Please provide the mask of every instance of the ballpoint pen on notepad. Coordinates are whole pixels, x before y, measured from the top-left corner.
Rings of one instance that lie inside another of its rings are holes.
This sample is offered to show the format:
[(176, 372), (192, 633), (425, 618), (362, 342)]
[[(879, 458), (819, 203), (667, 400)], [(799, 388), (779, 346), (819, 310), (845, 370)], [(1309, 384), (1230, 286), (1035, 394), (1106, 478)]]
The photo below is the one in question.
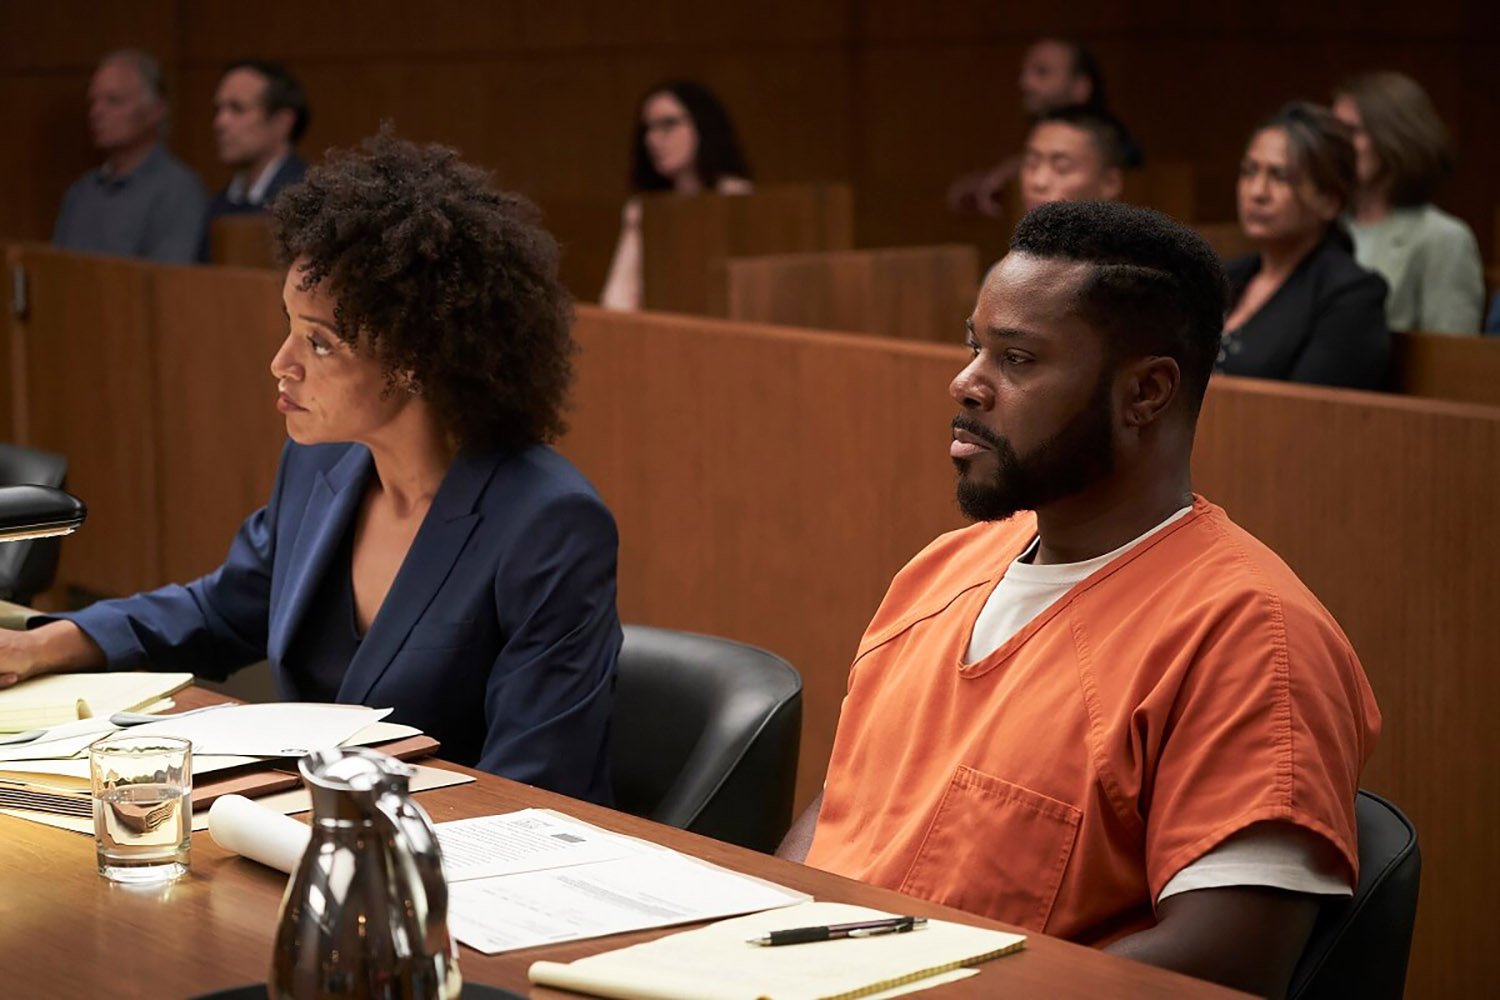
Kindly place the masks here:
[(857, 938), (909, 932), (926, 925), (926, 918), (914, 916), (899, 917), (821, 926), (795, 928), (773, 931), (762, 937), (749, 939), (747, 943), (765, 946), (775, 946), (816, 942), (846, 938)]

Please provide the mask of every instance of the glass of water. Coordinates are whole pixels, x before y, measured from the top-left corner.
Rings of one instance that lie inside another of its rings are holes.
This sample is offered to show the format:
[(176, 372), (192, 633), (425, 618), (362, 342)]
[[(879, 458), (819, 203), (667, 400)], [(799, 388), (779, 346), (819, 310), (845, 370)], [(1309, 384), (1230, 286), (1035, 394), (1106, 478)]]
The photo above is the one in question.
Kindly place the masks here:
[(119, 882), (139, 884), (158, 883), (176, 879), (187, 872), (192, 824), (191, 791), (191, 744), (187, 739), (159, 736), (135, 736), (116, 734), (91, 743), (89, 752), (98, 871), (105, 878)]

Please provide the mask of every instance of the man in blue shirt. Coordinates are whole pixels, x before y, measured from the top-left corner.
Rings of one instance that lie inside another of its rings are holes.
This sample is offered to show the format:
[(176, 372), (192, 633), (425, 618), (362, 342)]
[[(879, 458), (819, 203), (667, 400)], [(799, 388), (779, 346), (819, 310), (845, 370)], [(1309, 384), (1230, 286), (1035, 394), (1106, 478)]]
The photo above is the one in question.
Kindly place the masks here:
[(110, 53), (100, 62), (88, 90), (89, 126), (94, 146), (104, 155), (104, 163), (75, 182), (66, 194), (54, 227), (53, 244), (65, 249), (186, 263), (195, 260), (206, 200), (198, 177), (161, 146), (168, 112), (158, 62), (150, 56), (132, 49)]

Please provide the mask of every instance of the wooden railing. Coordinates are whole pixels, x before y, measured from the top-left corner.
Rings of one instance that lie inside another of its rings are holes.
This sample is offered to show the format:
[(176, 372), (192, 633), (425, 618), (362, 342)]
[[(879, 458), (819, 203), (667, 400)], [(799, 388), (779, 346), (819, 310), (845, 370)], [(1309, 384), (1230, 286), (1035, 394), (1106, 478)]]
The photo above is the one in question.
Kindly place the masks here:
[(644, 198), (641, 225), (643, 248), (643, 305), (648, 309), (724, 317), (727, 311), (726, 264), (730, 258), (764, 254), (847, 249), (853, 246), (852, 196), (846, 184), (802, 184), (763, 188), (751, 195), (708, 195), (686, 198), (667, 195)]
[(945, 245), (731, 258), (728, 263), (728, 316), (732, 319), (787, 326), (898, 336), (910, 339), (955, 343), (961, 339), (963, 320), (972, 310), (979, 283), (979, 261), (973, 246)]

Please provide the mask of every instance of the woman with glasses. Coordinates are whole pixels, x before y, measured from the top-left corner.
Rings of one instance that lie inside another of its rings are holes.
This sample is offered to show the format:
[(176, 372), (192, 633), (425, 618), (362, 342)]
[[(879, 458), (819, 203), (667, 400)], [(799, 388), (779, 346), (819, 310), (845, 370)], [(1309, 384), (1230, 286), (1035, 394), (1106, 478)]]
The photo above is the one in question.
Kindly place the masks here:
[(747, 194), (752, 191), (748, 168), (728, 113), (714, 94), (701, 84), (689, 81), (671, 81), (653, 88), (641, 102), (632, 155), (631, 184), (634, 194), (624, 209), (621, 232), (600, 302), (606, 308), (632, 311), (641, 307), (642, 279), (641, 195), (669, 192), (684, 196), (706, 193)]

